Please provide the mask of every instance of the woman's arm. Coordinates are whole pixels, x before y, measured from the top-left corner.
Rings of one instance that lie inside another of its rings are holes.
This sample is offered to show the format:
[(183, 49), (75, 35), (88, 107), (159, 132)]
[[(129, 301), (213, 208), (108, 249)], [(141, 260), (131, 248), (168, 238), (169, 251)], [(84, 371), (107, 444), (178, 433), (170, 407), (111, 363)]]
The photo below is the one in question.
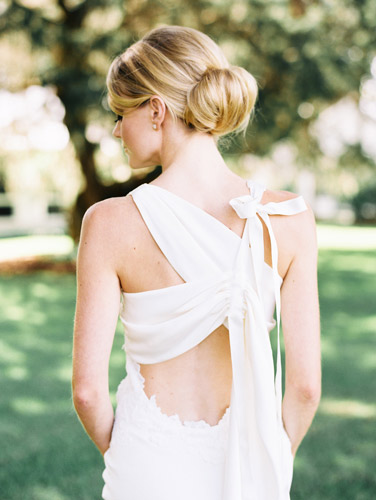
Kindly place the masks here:
[(308, 211), (296, 216), (291, 233), (291, 239), (294, 249), (293, 257), (284, 280), (281, 292), (281, 311), (285, 349), (286, 374), (285, 379), (285, 390), (282, 407), (284, 425), (292, 443), (292, 451), (294, 455), (297, 449), (310, 426), (317, 409), (321, 395), (321, 368), (319, 308), (317, 282), (317, 247), (315, 221), (311, 208)]
[(111, 206), (103, 202), (95, 205), (87, 211), (83, 220), (77, 262), (77, 298), (74, 328), (72, 389), (74, 406), (85, 429), (102, 454), (108, 449), (113, 425), (114, 416), (109, 394), (108, 377), (108, 365), (120, 306), (120, 287), (114, 263), (114, 230), (111, 226)]

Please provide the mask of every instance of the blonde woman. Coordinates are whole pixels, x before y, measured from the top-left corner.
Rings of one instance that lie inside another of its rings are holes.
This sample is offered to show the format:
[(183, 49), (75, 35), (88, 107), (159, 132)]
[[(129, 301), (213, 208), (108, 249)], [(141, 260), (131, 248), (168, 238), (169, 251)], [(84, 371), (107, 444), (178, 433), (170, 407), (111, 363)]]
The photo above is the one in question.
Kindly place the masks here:
[[(311, 423), (319, 403), (321, 382), (318, 298), (317, 294), (315, 225), (312, 213), (300, 196), (287, 192), (269, 190), (230, 171), (217, 148), (218, 137), (246, 129), (257, 97), (257, 82), (244, 68), (231, 66), (214, 40), (194, 29), (177, 26), (164, 26), (154, 29), (116, 58), (110, 67), (107, 80), (109, 104), (118, 117), (114, 131), (129, 158), (129, 165), (134, 169), (162, 165), (162, 173), (153, 183), (143, 184), (124, 197), (106, 200), (91, 207), (84, 216), (78, 258), (78, 288), (74, 338), (73, 381), (74, 404), (84, 427), (105, 458), (103, 498), (107, 500), (288, 500), (296, 451)], [(115, 418), (108, 390), (108, 364), (120, 306), (120, 317), (125, 329), (126, 376), (119, 386)], [(282, 403), (279, 340), (279, 315), (283, 323), (286, 368), (284, 397)], [(272, 316), (276, 305), (278, 352), (274, 362), (269, 333), (275, 324)]]

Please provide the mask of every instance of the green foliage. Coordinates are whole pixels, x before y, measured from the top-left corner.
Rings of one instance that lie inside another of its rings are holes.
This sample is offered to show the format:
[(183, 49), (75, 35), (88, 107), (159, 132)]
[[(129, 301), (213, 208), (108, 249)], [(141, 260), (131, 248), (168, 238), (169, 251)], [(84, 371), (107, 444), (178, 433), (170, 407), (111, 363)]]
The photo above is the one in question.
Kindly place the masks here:
[(353, 208), (358, 222), (376, 223), (376, 185), (372, 184), (363, 187), (351, 200), (351, 203)]
[[(0, 33), (18, 30), (28, 34), (33, 47), (47, 51), (49, 59), (48, 69), (45, 60), (36, 66), (42, 84), (55, 84), (67, 111), (67, 120), (72, 131), (76, 128), (82, 132), (88, 118), (88, 108), (100, 106), (104, 90), (104, 79), (110, 60), (149, 29), (161, 23), (190, 25), (204, 31), (228, 49), (229, 56), (233, 63), (243, 65), (255, 75), (261, 87), (257, 116), (252, 126), (252, 140), (241, 148), (265, 154), (276, 140), (287, 137), (298, 140), (302, 154), (312, 154), (316, 146), (306, 143), (306, 134), (302, 132), (324, 107), (350, 92), (358, 96), (360, 79), (366, 74), (375, 51), (370, 49), (376, 43), (374, 4), (372, 0), (360, 2), (350, 1), (313, 2), (309, 5), (300, 1), (280, 2), (243, 1), (233, 5), (227, 1), (198, 1), (187, 4), (181, 0), (163, 5), (151, 0), (108, 3), (104, 0), (73, 2), (48, 0), (40, 3), (40, 8), (28, 8), (20, 1), (14, 1), (0, 18)], [(301, 102), (309, 102), (315, 107), (311, 117), (301, 118), (297, 111)]]
[[(77, 202), (75, 218), (76, 226), (86, 208), (97, 200), (114, 195), (114, 190), (104, 188), (95, 154), (98, 144), (89, 142), (84, 136), (88, 123), (110, 124), (110, 114), (105, 102), (105, 76), (111, 60), (150, 29), (161, 24), (177, 24), (190, 26), (205, 32), (221, 45), (232, 64), (243, 66), (256, 76), (260, 89), (254, 117), (245, 139), (240, 135), (224, 142), (230, 156), (250, 152), (266, 156), (277, 141), (289, 139), (297, 146), (297, 160), (309, 167), (317, 165), (316, 159), (322, 154), (315, 139), (309, 132), (309, 126), (327, 106), (350, 94), (355, 100), (359, 100), (359, 88), (362, 78), (369, 73), (370, 63), (376, 53), (376, 25), (375, 4), (374, 0), (330, 0), (326, 1), (280, 0), (271, 1), (257, 0), (196, 0), (188, 3), (184, 0), (157, 2), (153, 0), (106, 1), (102, 0), (41, 0), (31, 3), (20, 0), (8, 3), (0, 17), (0, 42), (12, 33), (17, 35), (24, 45), (28, 39), (31, 47), (25, 50), (33, 60), (32, 70), (25, 63), (25, 85), (37, 80), (43, 85), (54, 85), (66, 109), (65, 119), (86, 183), (81, 199)], [(353, 148), (356, 165), (369, 162), (361, 148)], [(11, 75), (14, 65), (12, 60), (3, 71), (3, 79), (12, 81)], [(126, 182), (121, 188), (124, 195), (130, 188)], [(71, 231), (77, 237), (77, 227)]]

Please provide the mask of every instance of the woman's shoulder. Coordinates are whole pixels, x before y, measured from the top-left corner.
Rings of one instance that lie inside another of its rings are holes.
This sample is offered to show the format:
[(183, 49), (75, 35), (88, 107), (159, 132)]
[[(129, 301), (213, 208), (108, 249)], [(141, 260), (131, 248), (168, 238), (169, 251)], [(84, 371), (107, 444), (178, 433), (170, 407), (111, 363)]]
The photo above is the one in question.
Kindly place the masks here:
[(264, 193), (263, 194), (262, 203), (267, 203), (272, 202), (277, 203), (287, 201), (293, 199), (298, 198), (300, 195), (293, 192), (282, 190), (277, 190), (265, 189)]
[(135, 207), (130, 195), (125, 196), (108, 198), (97, 202), (90, 206), (86, 211), (84, 215), (84, 220), (92, 221), (98, 223), (105, 223), (115, 218), (122, 217), (126, 214), (132, 212), (135, 208)]
[(263, 194), (262, 201), (263, 204), (269, 203), (271, 202), (276, 203), (280, 203), (296, 199), (297, 198), (302, 198), (303, 202), (303, 206), (305, 206), (307, 210), (303, 210), (296, 214), (297, 218), (291, 218), (291, 216), (284, 218), (287, 220), (294, 221), (295, 224), (299, 224), (299, 220), (304, 224), (306, 223), (308, 218), (314, 225), (314, 213), (312, 208), (308, 202), (300, 195), (291, 191), (266, 189)]
[[(317, 245), (315, 216), (312, 208), (308, 202), (303, 198), (306, 209), (293, 215), (285, 216), (272, 216), (271, 219), (275, 235), (281, 250), (291, 257), (301, 252), (316, 251)], [(264, 193), (261, 203), (268, 203), (272, 202), (277, 203), (290, 201), (302, 196), (293, 192), (281, 190), (271, 190), (267, 189)]]
[(135, 222), (140, 215), (130, 195), (125, 196), (109, 198), (95, 203), (87, 209), (84, 215), (82, 225), (82, 233), (90, 233), (97, 239), (101, 239), (105, 238), (107, 242), (119, 241), (122, 235), (131, 233), (135, 226)]

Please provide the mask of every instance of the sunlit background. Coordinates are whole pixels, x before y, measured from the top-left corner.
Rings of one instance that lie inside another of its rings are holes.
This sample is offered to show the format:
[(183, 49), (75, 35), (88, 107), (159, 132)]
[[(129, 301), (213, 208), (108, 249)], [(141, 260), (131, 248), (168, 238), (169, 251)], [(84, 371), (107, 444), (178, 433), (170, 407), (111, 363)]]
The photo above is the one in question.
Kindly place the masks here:
[[(5, 500), (87, 500), (100, 497), (102, 460), (83, 432), (72, 409), (70, 392), (72, 331), (75, 297), (75, 258), (82, 217), (87, 207), (106, 197), (122, 195), (159, 174), (151, 168), (133, 174), (118, 142), (111, 135), (114, 117), (106, 103), (105, 77), (111, 60), (150, 29), (164, 23), (190, 26), (204, 31), (220, 45), (231, 63), (243, 66), (255, 76), (259, 85), (259, 100), (245, 139), (233, 137), (219, 146), (228, 166), (240, 175), (261, 182), (271, 189), (286, 189), (302, 194), (313, 208), (317, 219), (320, 251), (319, 280), (322, 323), (323, 367), (323, 395), (319, 411), (296, 459), (291, 500), (373, 500), (376, 496), (374, 436), (376, 432), (376, 258), (376, 1), (347, 0), (199, 0), (194, 2), (142, 0), (119, 1), (90, 0), (0, 0), (0, 379), (0, 442), (0, 497)], [(123, 340), (119, 327), (111, 360), (110, 380), (112, 395), (124, 374)]]
[[(375, 170), (376, 150), (376, 57), (370, 64), (369, 75), (365, 75), (359, 86), (359, 95), (346, 95), (317, 114), (313, 103), (301, 102), (295, 111), (302, 120), (310, 120), (308, 131), (311, 141), (317, 141), (319, 152), (307, 165), (299, 159), (299, 152), (293, 138), (286, 137), (274, 143), (267, 154), (261, 156), (252, 151), (252, 140), (250, 151), (227, 159), (229, 164), (242, 175), (261, 181), (271, 188), (288, 188), (303, 194), (312, 205), (318, 219), (350, 225), (358, 219), (364, 222), (374, 222), (376, 218), (376, 189), (373, 200), (366, 200), (359, 209), (354, 200), (369, 182), (376, 186)], [(31, 85), (16, 92), (3, 88), (0, 92), (0, 235), (68, 232), (67, 213), (73, 206), (84, 181), (70, 138), (69, 130), (64, 122), (66, 110), (53, 85)], [(132, 173), (119, 146), (119, 142), (112, 137), (109, 120), (100, 115), (97, 120), (89, 120), (83, 132), (87, 141), (95, 146), (95, 163), (102, 182), (123, 182), (129, 179)], [(364, 166), (354, 162), (353, 168), (338, 168), (338, 161), (356, 146), (364, 157)]]

